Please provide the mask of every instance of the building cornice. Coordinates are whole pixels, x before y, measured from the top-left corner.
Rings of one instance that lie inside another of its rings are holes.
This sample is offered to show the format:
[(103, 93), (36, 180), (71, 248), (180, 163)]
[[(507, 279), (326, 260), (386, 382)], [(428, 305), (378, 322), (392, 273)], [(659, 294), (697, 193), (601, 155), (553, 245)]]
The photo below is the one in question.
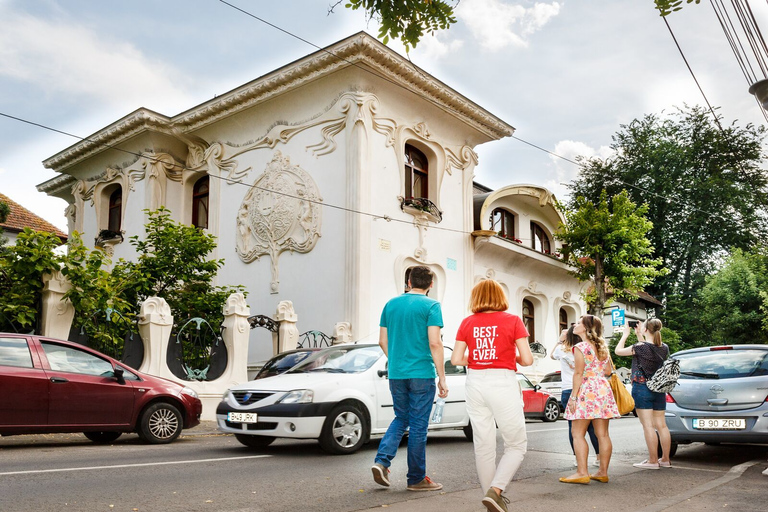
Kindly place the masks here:
[(355, 66), (395, 85), (404, 87), (471, 126), (493, 141), (513, 134), (514, 128), (419, 68), (366, 33), (360, 32), (243, 85), (171, 118), (143, 108), (136, 111), (44, 161), (44, 167), (61, 171), (110, 146), (114, 146), (143, 131), (152, 130), (170, 134), (186, 134), (302, 86), (347, 67)]

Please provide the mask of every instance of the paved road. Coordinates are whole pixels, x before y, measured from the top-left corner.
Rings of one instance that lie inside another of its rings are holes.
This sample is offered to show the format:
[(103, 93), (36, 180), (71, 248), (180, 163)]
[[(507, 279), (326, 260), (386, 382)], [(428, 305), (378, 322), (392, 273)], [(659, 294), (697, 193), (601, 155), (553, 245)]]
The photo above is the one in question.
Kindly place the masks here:
[[(150, 446), (142, 444), (135, 435), (126, 435), (110, 446), (96, 446), (80, 435), (25, 436), (0, 439), (0, 512), (57, 511), (208, 511), (225, 512), (302, 510), (323, 511), (351, 511), (385, 507), (395, 511), (481, 511), (480, 494), (472, 456), (472, 446), (459, 431), (431, 435), (428, 445), (429, 474), (446, 486), (443, 493), (410, 493), (405, 491), (405, 456), (398, 457), (393, 465), (393, 488), (383, 489), (372, 483), (369, 470), (377, 445), (376, 440), (352, 456), (330, 456), (321, 451), (316, 442), (279, 440), (261, 453), (245, 449), (230, 435), (216, 435), (209, 425), (189, 431), (172, 445)], [(579, 486), (560, 484), (556, 478), (571, 473), (573, 458), (568, 447), (565, 421), (553, 423), (528, 422), (529, 452), (508, 492), (513, 508), (529, 512), (558, 510), (655, 511), (667, 510), (700, 512), (709, 510), (764, 511), (768, 502), (768, 478), (759, 474), (768, 464), (768, 446), (730, 447), (688, 446), (679, 449), (673, 470), (641, 471), (630, 465), (643, 458), (644, 448), (639, 424), (635, 418), (624, 418), (611, 423), (614, 452), (610, 483)]]

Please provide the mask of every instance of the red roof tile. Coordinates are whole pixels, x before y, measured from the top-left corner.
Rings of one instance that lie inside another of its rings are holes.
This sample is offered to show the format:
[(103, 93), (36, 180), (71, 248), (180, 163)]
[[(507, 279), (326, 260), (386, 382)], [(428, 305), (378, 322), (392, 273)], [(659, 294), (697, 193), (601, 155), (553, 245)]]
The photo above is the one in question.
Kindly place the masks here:
[(66, 242), (68, 235), (47, 221), (36, 215), (0, 192), (0, 201), (4, 202), (10, 207), (10, 212), (5, 223), (1, 223), (0, 227), (9, 232), (17, 233), (28, 227), (36, 231), (43, 231), (52, 233), (58, 236), (62, 241), (62, 243)]

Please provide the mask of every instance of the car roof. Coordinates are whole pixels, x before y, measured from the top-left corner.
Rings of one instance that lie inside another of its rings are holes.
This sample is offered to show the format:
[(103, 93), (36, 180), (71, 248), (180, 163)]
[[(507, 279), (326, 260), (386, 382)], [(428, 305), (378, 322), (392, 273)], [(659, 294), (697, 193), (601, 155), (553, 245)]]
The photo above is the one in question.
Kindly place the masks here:
[(751, 344), (749, 345), (723, 345), (700, 347), (679, 351), (672, 354), (672, 357), (680, 355), (684, 355), (696, 353), (700, 353), (723, 350), (759, 350), (768, 351), (768, 345), (763, 345)]

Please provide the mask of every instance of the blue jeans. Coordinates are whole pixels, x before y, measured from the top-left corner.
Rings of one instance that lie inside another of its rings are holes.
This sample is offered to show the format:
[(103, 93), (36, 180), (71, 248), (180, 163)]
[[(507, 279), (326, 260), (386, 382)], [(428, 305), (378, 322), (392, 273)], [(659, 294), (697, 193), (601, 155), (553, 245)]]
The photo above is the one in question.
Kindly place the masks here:
[(392, 396), (395, 416), (380, 443), (375, 462), (388, 468), (395, 456), (399, 445), (405, 432), (409, 427), (409, 432), (407, 449), (408, 459), (407, 485), (413, 485), (422, 481), (426, 476), (426, 445), (429, 417), (435, 396), (436, 388), (435, 379), (413, 378), (415, 379), (389, 379), (389, 385)]
[[(588, 434), (596, 455), (600, 454), (599, 453), (599, 447), (598, 440), (594, 431), (594, 427), (590, 421), (587, 431)], [(566, 390), (562, 390), (561, 395), (561, 403), (564, 409), (565, 409), (572, 393), (572, 389), (568, 389)], [(567, 421), (569, 426), (568, 430), (569, 438), (570, 445), (573, 452), (573, 438), (571, 430), (572, 423), (571, 419)]]
[(659, 393), (649, 390), (646, 383), (634, 382), (632, 384), (632, 396), (635, 402), (636, 409), (645, 409), (658, 411), (662, 411), (666, 410), (666, 393)]

